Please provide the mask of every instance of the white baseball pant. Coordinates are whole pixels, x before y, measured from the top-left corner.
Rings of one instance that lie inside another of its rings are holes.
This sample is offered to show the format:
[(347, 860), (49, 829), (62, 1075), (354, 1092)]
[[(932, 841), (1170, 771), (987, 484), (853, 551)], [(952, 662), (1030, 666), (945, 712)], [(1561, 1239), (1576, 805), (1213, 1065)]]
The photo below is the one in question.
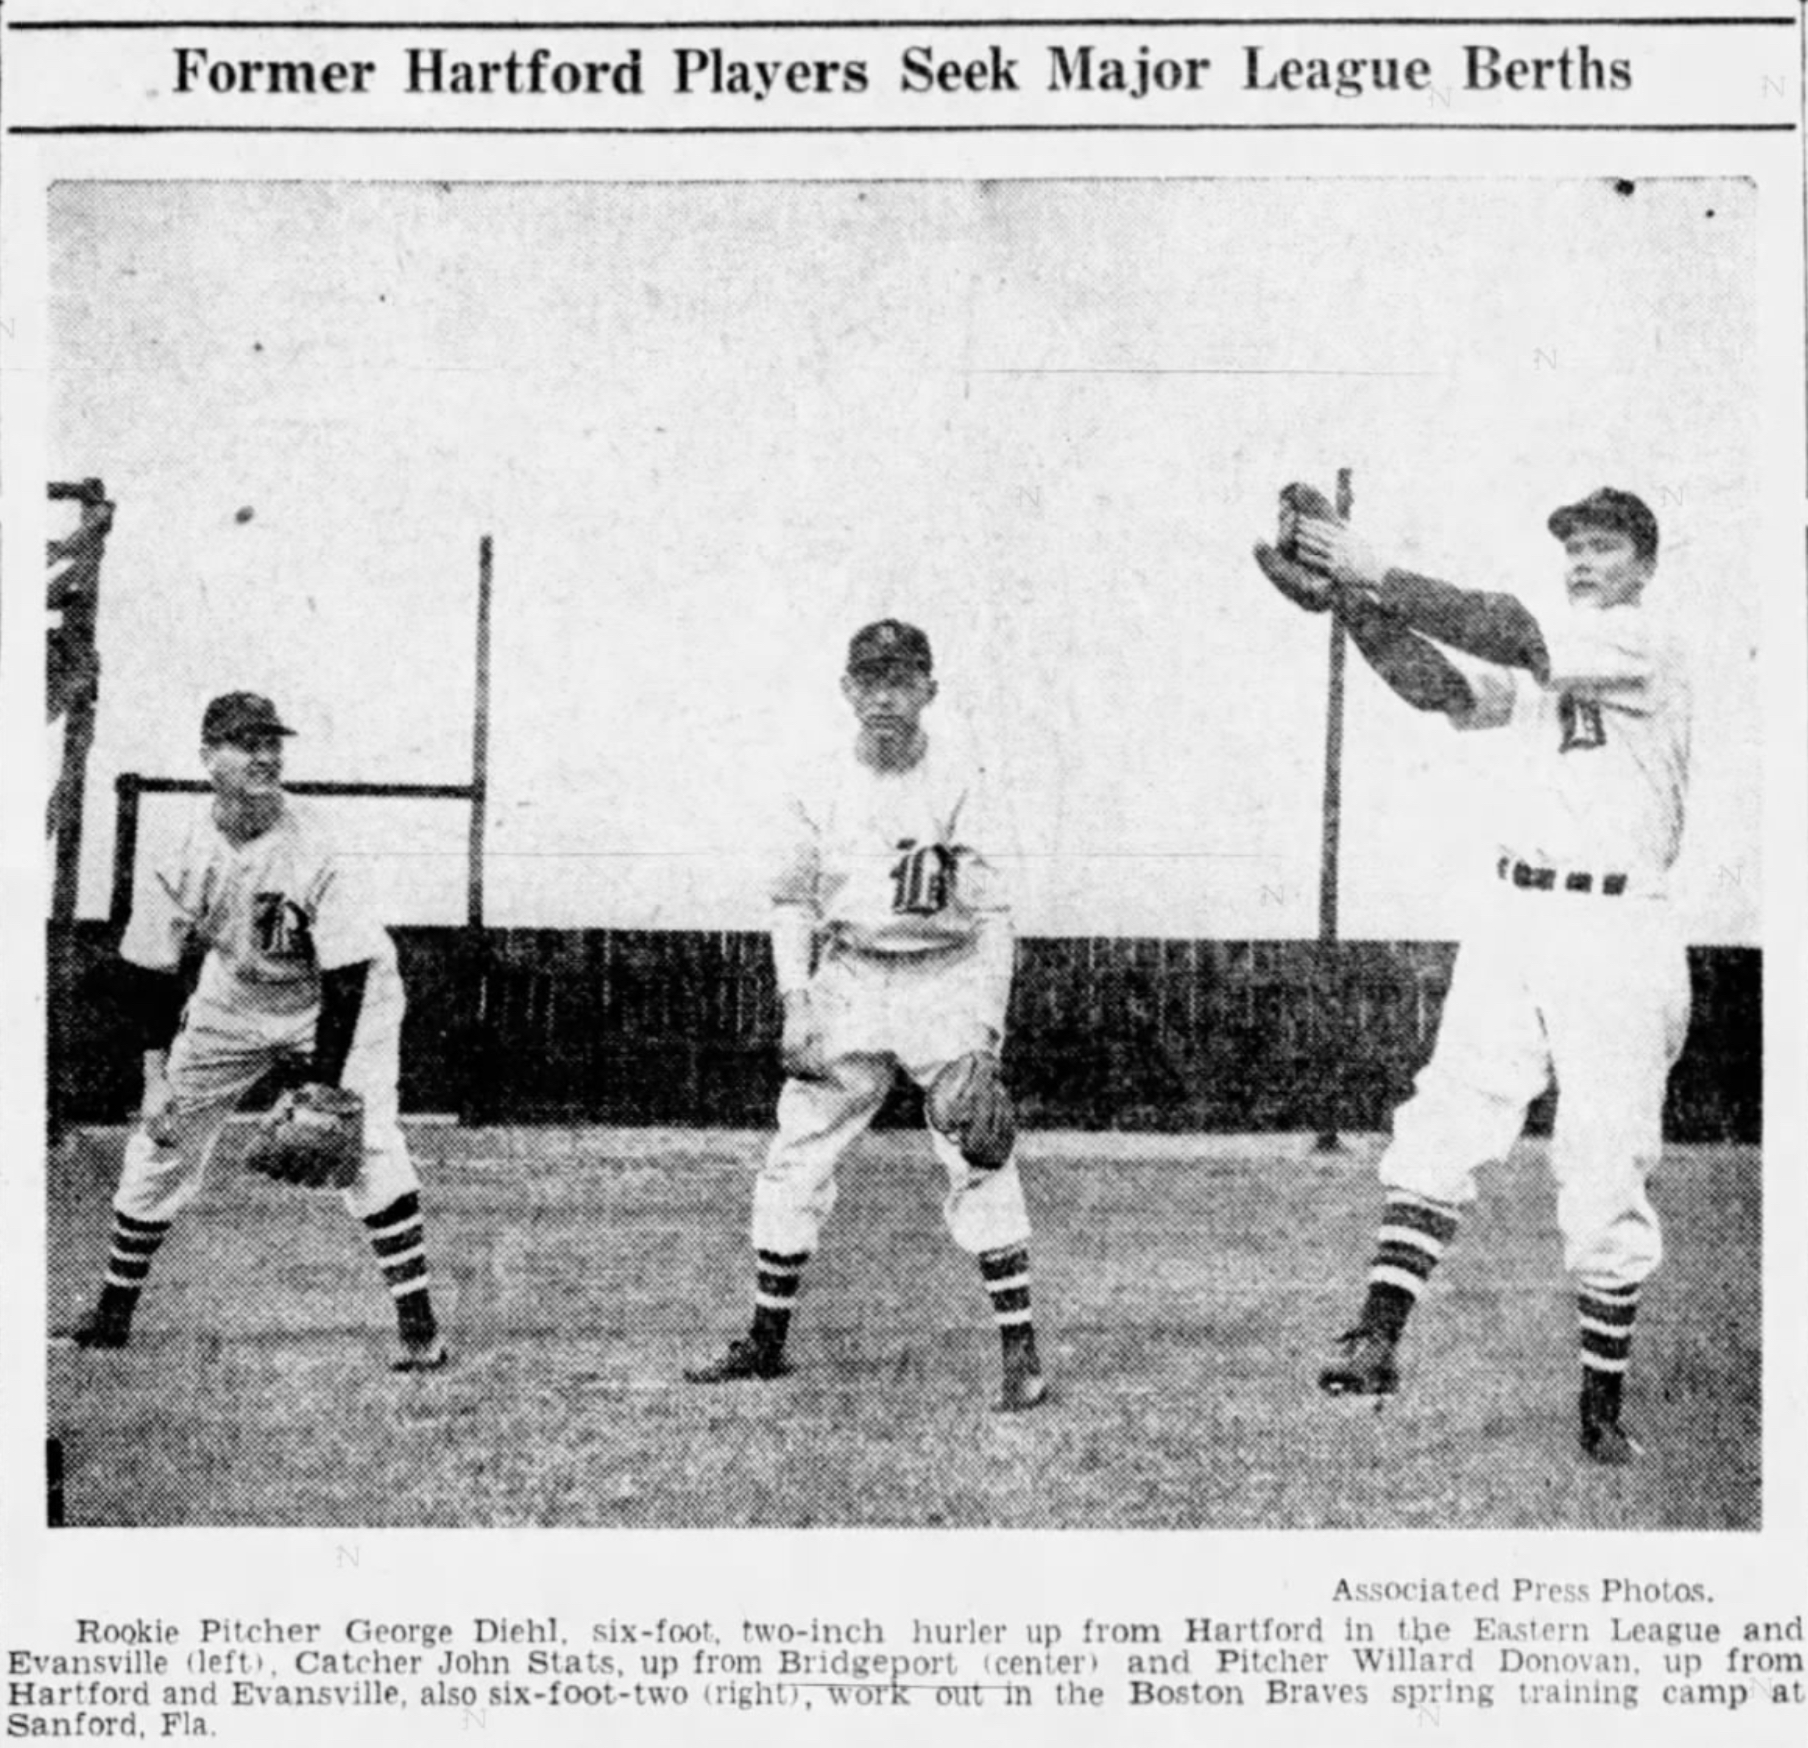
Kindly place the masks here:
[[(168, 1222), (199, 1192), (219, 1136), (239, 1100), (279, 1058), (311, 1054), (317, 1008), (279, 1015), (249, 1011), (197, 994), (189, 1003), (169, 1054), (168, 1075), (174, 1096), (172, 1140), (166, 1145), (153, 1140), (141, 1122), (128, 1141), (113, 1206), (118, 1212), (145, 1222)], [(404, 992), (395, 968), (372, 962), (358, 1023), (341, 1082), (363, 1098), (365, 1107), (365, 1157), (360, 1175), (342, 1194), (347, 1210), (362, 1220), (420, 1186), (399, 1121), (398, 1085)]]
[[(836, 1200), (836, 1168), (842, 1156), (878, 1113), (900, 1068), (923, 1088), (951, 1061), (994, 1044), (982, 997), (978, 955), (970, 949), (888, 956), (830, 948), (811, 983), (811, 1001), (821, 1032), (827, 1071), (823, 1080), (787, 1079), (778, 1103), (778, 1131), (755, 1181), (751, 1233), (755, 1249), (784, 1254), (812, 1251)], [(952, 1141), (928, 1126), (931, 1148), (948, 1177), (942, 1215), (959, 1248), (976, 1256), (1029, 1242), (1030, 1224), (1015, 1158), (995, 1171), (975, 1171)]]
[(1527, 1107), (1555, 1077), (1560, 1096), (1550, 1154), (1566, 1269), (1584, 1285), (1605, 1288), (1636, 1286), (1662, 1259), (1661, 1232), (1646, 1182), (1660, 1155), (1666, 1083), (1687, 1034), (1690, 1000), (1687, 960), (1662, 899), (1501, 888), (1458, 955), (1432, 1059), (1417, 1077), (1415, 1095), (1396, 1112), (1393, 1140), (1378, 1163), (1382, 1185), (1457, 1206), (1475, 1200), (1477, 1170), (1507, 1154), (1523, 1127)]

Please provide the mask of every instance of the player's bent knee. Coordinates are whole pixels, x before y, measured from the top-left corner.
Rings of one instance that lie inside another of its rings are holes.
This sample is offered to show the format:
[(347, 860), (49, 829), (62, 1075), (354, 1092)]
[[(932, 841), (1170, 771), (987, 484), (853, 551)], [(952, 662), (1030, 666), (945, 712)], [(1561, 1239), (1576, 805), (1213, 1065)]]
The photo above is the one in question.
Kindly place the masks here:
[(135, 1179), (128, 1173), (127, 1180), (121, 1183), (112, 1203), (113, 1211), (135, 1220), (158, 1223), (172, 1220), (198, 1195), (199, 1183), (192, 1178), (172, 1184), (151, 1179)]
[(1603, 1285), (1631, 1286), (1643, 1281), (1660, 1266), (1664, 1254), (1661, 1230), (1655, 1221), (1628, 1217), (1565, 1236), (1565, 1270), (1575, 1278)]
[(952, 1241), (963, 1252), (980, 1258), (991, 1253), (1023, 1249), (1032, 1242), (1032, 1229), (1026, 1213), (1020, 1208), (1013, 1219), (1009, 1210), (993, 1210), (991, 1218), (975, 1218), (975, 1210), (969, 1207), (961, 1210), (948, 1210), (946, 1222)]

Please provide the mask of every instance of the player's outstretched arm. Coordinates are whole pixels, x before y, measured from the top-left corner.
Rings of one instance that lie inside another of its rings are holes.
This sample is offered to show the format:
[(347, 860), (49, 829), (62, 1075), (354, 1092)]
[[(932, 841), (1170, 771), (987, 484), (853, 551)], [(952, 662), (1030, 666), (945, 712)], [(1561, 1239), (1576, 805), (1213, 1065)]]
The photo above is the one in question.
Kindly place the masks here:
[(1542, 685), (1549, 676), (1549, 658), (1539, 622), (1523, 604), (1511, 595), (1468, 590), (1404, 570), (1388, 569), (1381, 578), (1375, 595), (1381, 605), (1414, 629), (1466, 653), (1503, 666), (1529, 670)]
[(1537, 619), (1514, 596), (1466, 589), (1386, 564), (1375, 550), (1335, 521), (1301, 520), (1295, 536), (1300, 559), (1334, 577), (1340, 595), (1367, 595), (1410, 628), (1450, 647), (1499, 665), (1527, 669), (1543, 684), (1549, 674), (1549, 657)]
[(1355, 592), (1341, 593), (1335, 611), (1371, 669), (1404, 701), (1419, 711), (1442, 713), (1458, 722), (1468, 718), (1475, 708), (1475, 693), (1467, 677), (1445, 654), (1371, 597)]
[(1474, 694), (1467, 678), (1446, 655), (1381, 604), (1372, 592), (1325, 569), (1316, 568), (1276, 547), (1258, 543), (1253, 552), (1257, 565), (1285, 599), (1312, 613), (1333, 610), (1372, 669), (1394, 693), (1417, 710), (1444, 713), (1459, 723), (1465, 721), (1474, 708)]

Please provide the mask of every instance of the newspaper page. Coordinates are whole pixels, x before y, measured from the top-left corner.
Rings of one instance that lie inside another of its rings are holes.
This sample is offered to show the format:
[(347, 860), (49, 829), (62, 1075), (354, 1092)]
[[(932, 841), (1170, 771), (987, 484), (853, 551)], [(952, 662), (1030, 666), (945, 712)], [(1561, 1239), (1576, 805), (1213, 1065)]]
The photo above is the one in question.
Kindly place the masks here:
[(1395, 16), (1362, 4), (849, 6), (315, 4), (10, 0), (0, 12), (5, 970), (0, 986), (0, 1625), (6, 1738), (306, 1743), (1800, 1741), (1808, 1724), (1802, 989), (1805, 802), (1803, 16), (1792, 0)]

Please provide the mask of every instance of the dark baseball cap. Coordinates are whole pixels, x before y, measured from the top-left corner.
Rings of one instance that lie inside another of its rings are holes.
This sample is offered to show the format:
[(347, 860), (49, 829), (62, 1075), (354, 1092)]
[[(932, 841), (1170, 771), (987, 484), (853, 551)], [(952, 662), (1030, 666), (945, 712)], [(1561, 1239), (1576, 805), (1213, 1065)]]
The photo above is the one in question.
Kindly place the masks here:
[(1639, 556), (1648, 559), (1655, 558), (1658, 548), (1658, 525), (1654, 514), (1636, 494), (1611, 487), (1602, 487), (1576, 503), (1560, 507), (1548, 519), (1549, 531), (1560, 540), (1566, 540), (1577, 526), (1592, 526), (1621, 532), (1630, 537)]
[(248, 692), (232, 692), (214, 698), (207, 706), (202, 723), (202, 741), (209, 744), (232, 741), (251, 735), (293, 735), (296, 731), (282, 723), (271, 700), (264, 696)]
[(848, 672), (855, 673), (900, 669), (919, 671), (925, 674), (932, 672), (932, 655), (928, 637), (920, 629), (894, 619), (884, 619), (864, 627), (849, 641)]

